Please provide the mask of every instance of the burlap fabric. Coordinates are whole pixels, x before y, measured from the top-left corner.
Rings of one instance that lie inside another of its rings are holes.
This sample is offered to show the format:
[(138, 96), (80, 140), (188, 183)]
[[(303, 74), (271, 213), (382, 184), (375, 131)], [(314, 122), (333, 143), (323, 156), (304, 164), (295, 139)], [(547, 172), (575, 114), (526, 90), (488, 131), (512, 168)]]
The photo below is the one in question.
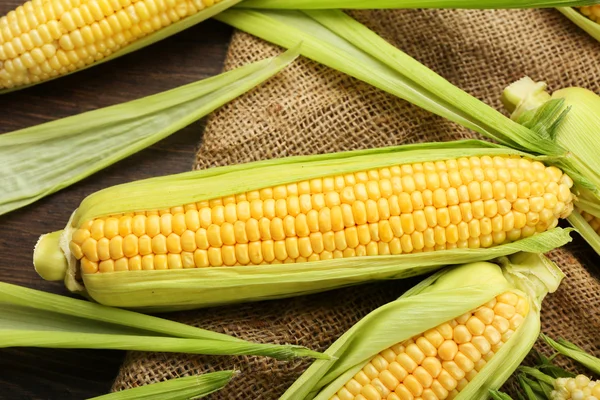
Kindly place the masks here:
[[(210, 118), (198, 154), (196, 168), (239, 163), (269, 158), (367, 148), (418, 142), (472, 138), (477, 135), (363, 83), (305, 59), (301, 59), (261, 87), (223, 107)], [(387, 10), (383, 11), (355, 11), (352, 15), (391, 42), (471, 94), (500, 109), (499, 95), (504, 87), (524, 75), (548, 82), (551, 88), (582, 86), (600, 93), (599, 45), (554, 10), (487, 11), (415, 10)], [(364, 285), (299, 298), (196, 311), (167, 316), (176, 320), (259, 342), (299, 344), (323, 351), (345, 331), (370, 311), (396, 298), (415, 280)], [(120, 390), (176, 377), (235, 367), (242, 372), (227, 388), (211, 397), (215, 399), (276, 399), (310, 363), (301, 360), (282, 362), (253, 357), (215, 357), (129, 352), (112, 389)], [(558, 292), (544, 301), (543, 330), (553, 337), (564, 337), (600, 356), (600, 287), (597, 256), (577, 237), (575, 243), (552, 253), (552, 257), (568, 275)], [(228, 69), (281, 53), (280, 49), (238, 31), (234, 36), (226, 63)]]

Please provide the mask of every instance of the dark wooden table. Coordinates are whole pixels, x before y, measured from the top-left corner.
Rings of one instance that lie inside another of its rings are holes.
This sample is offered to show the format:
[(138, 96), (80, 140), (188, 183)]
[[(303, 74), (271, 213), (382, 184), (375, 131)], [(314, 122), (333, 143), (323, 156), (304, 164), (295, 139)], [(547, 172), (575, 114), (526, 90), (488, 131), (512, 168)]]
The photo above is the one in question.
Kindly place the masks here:
[[(0, 133), (8, 132), (60, 118), (138, 98), (218, 74), (221, 70), (231, 32), (230, 28), (215, 21), (206, 21), (190, 29), (156, 44), (121, 58), (76, 74), (21, 91), (0, 96)], [(190, 170), (193, 164), (195, 150), (201, 138), (203, 126), (200, 121), (145, 150), (128, 158), (89, 178), (27, 207), (0, 217), (0, 280), (50, 292), (68, 295), (61, 283), (45, 282), (34, 271), (31, 260), (33, 248), (39, 235), (63, 228), (71, 213), (85, 196), (105, 187), (144, 178)], [(17, 348), (0, 350), (0, 399), (81, 399), (108, 393), (125, 353), (116, 351), (67, 350)], [(21, 0), (0, 0), (0, 16), (21, 4)]]

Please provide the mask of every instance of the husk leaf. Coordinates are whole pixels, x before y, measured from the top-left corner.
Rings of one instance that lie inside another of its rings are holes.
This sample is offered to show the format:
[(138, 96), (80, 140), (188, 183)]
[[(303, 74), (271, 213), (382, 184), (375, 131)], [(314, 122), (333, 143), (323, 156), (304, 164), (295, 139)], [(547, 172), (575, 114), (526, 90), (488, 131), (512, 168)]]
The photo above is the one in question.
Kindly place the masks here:
[(575, 210), (568, 218), (569, 222), (586, 241), (599, 255), (600, 253), (600, 237), (597, 233), (583, 217)]
[(151, 316), (104, 306), (83, 300), (79, 300), (0, 282), (0, 347), (34, 347), (107, 349), (176, 352), (199, 354), (230, 355), (238, 354), (247, 355), (251, 354), (286, 359), (300, 356), (324, 357), (320, 354), (299, 346), (263, 344), (252, 343), (226, 335)]
[(600, 375), (600, 359), (586, 352), (583, 349), (568, 341), (563, 339), (554, 340), (543, 334), (541, 336), (546, 343), (559, 353), (576, 361), (596, 374)]
[(235, 371), (220, 371), (196, 376), (192, 376), (182, 377), (116, 392), (92, 398), (88, 400), (128, 400), (132, 399), (149, 400), (162, 400), (167, 398), (170, 400), (184, 400), (201, 398), (220, 390), (226, 386), (236, 373)]
[(108, 57), (93, 63), (83, 68), (80, 68), (70, 73), (55, 77), (41, 82), (28, 85), (24, 85), (9, 89), (4, 89), (0, 90), (0, 95), (22, 89), (42, 83), (81, 71), (109, 61), (127, 54), (152, 44), (173, 35), (186, 29), (216, 15), (226, 9), (235, 5), (242, 0), (223, 0), (218, 3), (204, 9), (194, 14), (168, 26), (158, 30), (151, 34), (135, 41), (119, 50), (113, 53)]
[(578, 1), (568, 0), (535, 0), (531, 1), (515, 0), (489, 0), (484, 2), (476, 0), (373, 0), (366, 2), (363, 0), (246, 0), (235, 7), (242, 8), (269, 9), (373, 9), (400, 8), (420, 8), (424, 9), (431, 8), (474, 9), (530, 8), (564, 7), (581, 6), (596, 4), (596, 0), (582, 0)]
[[(600, 41), (600, 24), (599, 24), (585, 16), (578, 11), (572, 8), (568, 7), (561, 7), (557, 9), (573, 22), (597, 40)], [(594, 4), (598, 4), (595, 1)]]
[(345, 73), (457, 123), (508, 146), (550, 156), (560, 156), (566, 152), (559, 145), (510, 120), (494, 109), (458, 88), (414, 59), (391, 45), (372, 31), (339, 10), (308, 10), (302, 11), (229, 9), (214, 18), (268, 41), (287, 48), (295, 46), (299, 41), (303, 42), (301, 54), (318, 62)]
[[(278, 57), (257, 62), (226, 73), (141, 99), (96, 110), (0, 135), (0, 198), (0, 215), (22, 207), (72, 184), (116, 162), (153, 144), (197, 120), (261, 83), (281, 70), (298, 56), (297, 48)], [(38, 155), (34, 159), (30, 154)]]
[[(505, 291), (519, 291), (504, 277), (512, 273), (494, 264), (481, 262), (448, 268), (427, 279), (397, 300), (381, 307), (369, 314), (338, 339), (326, 352), (333, 359), (316, 361), (283, 395), (281, 399), (328, 399), (375, 355), (385, 349), (474, 309)], [(522, 326), (457, 397), (459, 399), (487, 399), (489, 390), (499, 388), (521, 362), (533, 345), (539, 333), (539, 301), (550, 289), (535, 284), (538, 290), (530, 300), (532, 307)], [(556, 287), (562, 278), (556, 271), (556, 265), (544, 263), (539, 267), (553, 270), (550, 274), (558, 279), (552, 283), (552, 288)], [(532, 260), (540, 260), (541, 255), (531, 254)], [(503, 260), (504, 265), (512, 265), (511, 261)], [(512, 279), (529, 279), (523, 276)]]

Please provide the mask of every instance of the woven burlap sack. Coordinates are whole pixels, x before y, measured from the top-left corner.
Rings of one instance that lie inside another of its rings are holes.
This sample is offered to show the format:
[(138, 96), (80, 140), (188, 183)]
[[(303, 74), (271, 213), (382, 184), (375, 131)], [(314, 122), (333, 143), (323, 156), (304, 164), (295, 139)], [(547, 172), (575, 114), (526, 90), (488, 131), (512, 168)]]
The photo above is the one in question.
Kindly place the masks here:
[[(299, 60), (265, 84), (217, 111), (209, 120), (197, 158), (197, 169), (279, 157), (368, 148), (408, 143), (473, 138), (477, 135), (363, 83), (305, 59)], [(523, 10), (519, 11), (388, 10), (384, 11), (356, 11), (351, 14), (392, 43), (462, 88), (500, 110), (499, 98), (502, 88), (525, 75), (548, 82), (552, 88), (583, 86), (600, 93), (600, 73), (598, 69), (598, 45), (554, 10)], [(304, 297), (172, 314), (169, 318), (259, 342), (299, 344), (323, 351), (351, 326), (372, 310), (396, 298), (416, 280), (363, 285)], [(112, 389), (125, 389), (181, 376), (231, 368), (239, 369), (242, 373), (224, 390), (213, 395), (212, 399), (277, 399), (310, 363), (305, 360), (281, 362), (255, 357), (216, 357), (129, 352)], [(568, 276), (559, 291), (544, 302), (543, 331), (554, 337), (564, 337), (600, 356), (600, 283), (595, 265), (599, 258), (577, 237), (575, 243), (551, 253), (551, 258), (559, 264)], [(246, 34), (237, 32), (233, 37), (225, 69), (233, 68), (282, 52), (278, 48)]]

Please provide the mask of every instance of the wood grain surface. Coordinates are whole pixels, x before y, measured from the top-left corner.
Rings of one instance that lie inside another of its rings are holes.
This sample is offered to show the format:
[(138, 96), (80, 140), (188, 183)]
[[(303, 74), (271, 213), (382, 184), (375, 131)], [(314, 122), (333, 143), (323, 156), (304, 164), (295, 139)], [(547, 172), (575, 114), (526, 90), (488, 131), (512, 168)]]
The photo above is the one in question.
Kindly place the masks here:
[[(215, 21), (206, 21), (179, 34), (131, 54), (87, 70), (24, 90), (0, 96), (0, 134), (87, 111), (135, 99), (218, 74), (221, 70), (231, 32), (230, 28)], [(85, 196), (105, 187), (134, 180), (190, 170), (203, 128), (201, 120), (147, 149), (124, 160), (62, 191), (22, 209), (0, 217), (0, 280), (50, 292), (68, 295), (61, 282), (45, 282), (34, 271), (31, 260), (33, 248), (39, 235), (63, 228), (71, 213)], [(0, 399), (81, 399), (107, 393), (125, 353), (115, 351), (69, 350), (14, 348), (0, 350)], [(18, 0), (0, 0), (0, 16), (22, 3)], [(39, 155), (29, 154), (34, 158)]]

